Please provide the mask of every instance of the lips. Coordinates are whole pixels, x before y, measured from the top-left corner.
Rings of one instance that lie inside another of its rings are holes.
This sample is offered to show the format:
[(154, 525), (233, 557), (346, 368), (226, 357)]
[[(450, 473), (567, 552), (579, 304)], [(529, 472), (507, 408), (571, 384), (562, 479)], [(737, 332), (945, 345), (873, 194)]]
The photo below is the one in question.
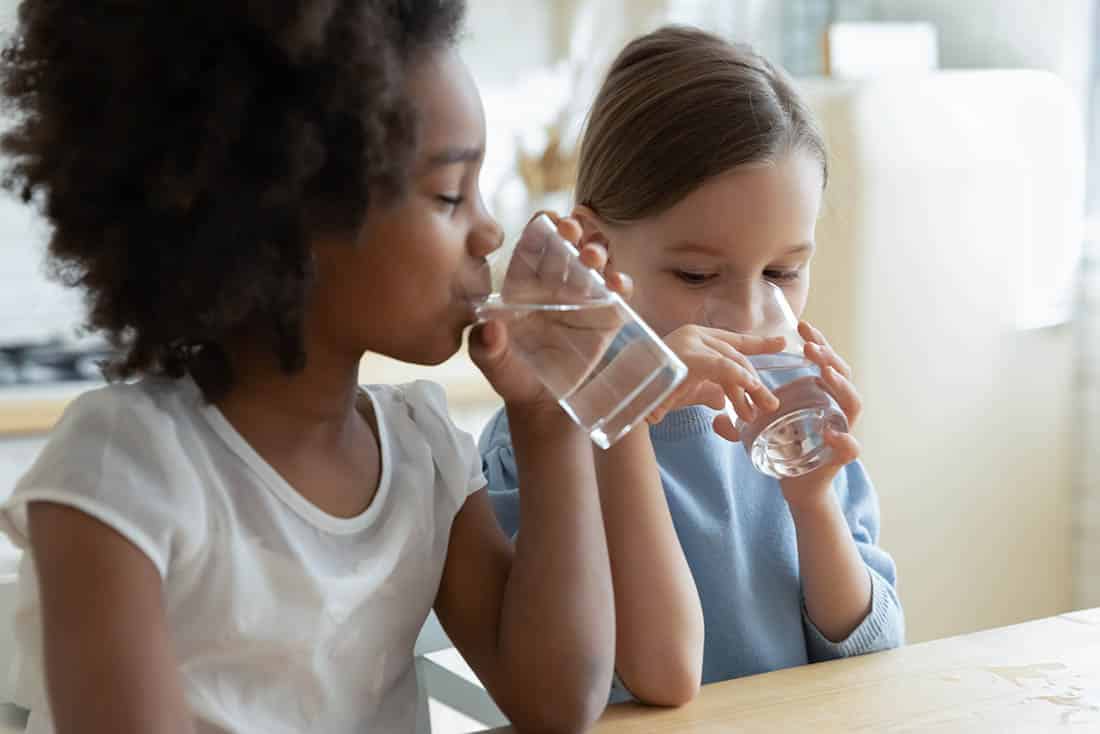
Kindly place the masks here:
[(464, 301), (473, 304), (483, 301), (491, 294), (492, 290), (491, 266), (489, 261), (483, 259), (478, 262), (469, 270), (464, 273), (459, 284), (459, 295)]

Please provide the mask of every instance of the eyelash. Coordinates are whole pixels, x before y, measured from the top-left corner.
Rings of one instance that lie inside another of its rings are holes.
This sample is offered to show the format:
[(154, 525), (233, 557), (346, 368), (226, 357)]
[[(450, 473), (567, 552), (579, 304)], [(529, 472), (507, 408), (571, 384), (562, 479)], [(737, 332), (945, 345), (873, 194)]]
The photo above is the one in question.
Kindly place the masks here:
[(676, 276), (683, 282), (689, 285), (696, 286), (703, 286), (717, 275), (708, 273), (698, 273), (680, 270), (676, 272)]
[[(676, 276), (683, 282), (692, 286), (703, 286), (715, 278), (718, 274), (710, 273), (699, 273), (681, 270), (676, 272)], [(770, 270), (764, 272), (765, 277), (773, 281), (780, 283), (790, 283), (799, 279), (801, 275), (801, 270), (780, 271)]]
[(437, 200), (446, 205), (453, 208), (456, 208), (462, 204), (465, 199), (461, 196), (457, 196), (437, 195)]
[(765, 276), (771, 280), (782, 283), (789, 283), (798, 280), (801, 274), (801, 270), (791, 270), (789, 271), (765, 271)]

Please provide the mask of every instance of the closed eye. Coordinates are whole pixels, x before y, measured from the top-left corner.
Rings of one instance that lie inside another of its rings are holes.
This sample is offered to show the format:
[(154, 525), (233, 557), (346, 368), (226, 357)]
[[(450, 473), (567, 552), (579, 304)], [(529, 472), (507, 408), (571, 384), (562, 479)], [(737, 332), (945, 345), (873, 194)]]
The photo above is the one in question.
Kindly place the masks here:
[(448, 206), (455, 207), (460, 206), (464, 199), (461, 195), (447, 195), (441, 194), (436, 197), (438, 201)]
[(678, 279), (687, 284), (697, 286), (706, 284), (718, 275), (714, 273), (695, 272), (691, 271), (677, 270), (675, 274)]
[(779, 283), (788, 283), (796, 281), (801, 277), (802, 268), (791, 270), (768, 270), (764, 271), (764, 276), (769, 280)]

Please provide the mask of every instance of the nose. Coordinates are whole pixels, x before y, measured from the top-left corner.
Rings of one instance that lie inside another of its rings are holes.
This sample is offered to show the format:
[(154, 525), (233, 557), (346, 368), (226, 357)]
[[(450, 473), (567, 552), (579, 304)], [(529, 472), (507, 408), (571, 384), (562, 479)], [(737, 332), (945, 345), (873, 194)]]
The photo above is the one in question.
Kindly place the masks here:
[(478, 222), (471, 231), (468, 245), (471, 256), (478, 258), (483, 258), (502, 247), (504, 235), (502, 228), (488, 212), (479, 196), (478, 205)]
[(765, 298), (756, 282), (741, 282), (708, 294), (703, 307), (703, 325), (727, 331), (743, 333), (752, 333), (765, 325)]

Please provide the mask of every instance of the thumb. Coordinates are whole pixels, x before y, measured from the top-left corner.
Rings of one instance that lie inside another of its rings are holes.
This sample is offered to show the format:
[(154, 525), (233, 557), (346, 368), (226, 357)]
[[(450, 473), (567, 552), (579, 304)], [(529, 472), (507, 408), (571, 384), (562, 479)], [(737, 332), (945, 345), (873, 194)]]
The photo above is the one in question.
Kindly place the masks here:
[(824, 436), (825, 442), (832, 450), (833, 455), (828, 466), (837, 473), (850, 463), (858, 459), (860, 455), (860, 445), (854, 436), (846, 432), (841, 432), (831, 428), (826, 428)]
[(729, 415), (722, 413), (715, 417), (712, 425), (716, 434), (733, 443), (739, 443), (741, 440), (741, 436)]
[(476, 325), (469, 336), (469, 353), (472, 360), (477, 367), (488, 376), (505, 360), (508, 349), (508, 340), (506, 326), (498, 320)]

